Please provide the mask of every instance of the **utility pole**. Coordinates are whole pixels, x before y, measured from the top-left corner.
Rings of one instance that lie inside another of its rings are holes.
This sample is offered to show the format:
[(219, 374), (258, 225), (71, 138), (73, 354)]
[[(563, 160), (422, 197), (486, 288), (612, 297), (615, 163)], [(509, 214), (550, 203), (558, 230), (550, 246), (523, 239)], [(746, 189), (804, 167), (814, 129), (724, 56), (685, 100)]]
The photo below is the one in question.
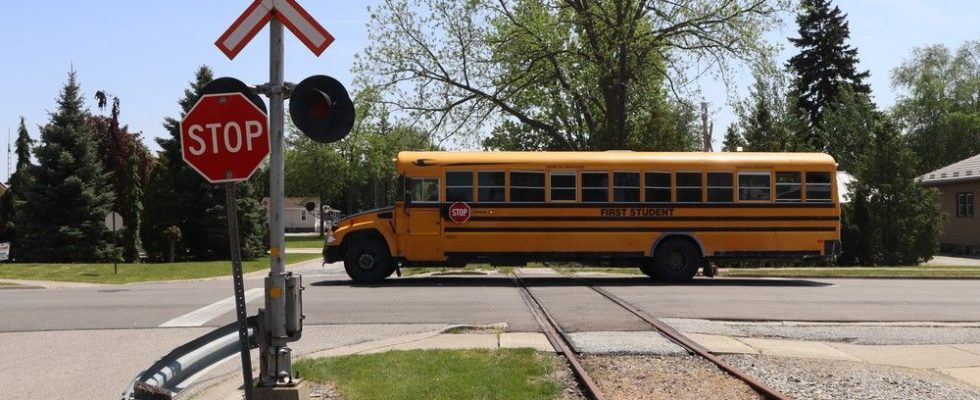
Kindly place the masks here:
[(703, 150), (705, 152), (713, 152), (712, 140), (713, 122), (709, 124), (708, 117), (708, 102), (702, 100), (701, 104), (702, 116), (701, 114), (702, 124)]

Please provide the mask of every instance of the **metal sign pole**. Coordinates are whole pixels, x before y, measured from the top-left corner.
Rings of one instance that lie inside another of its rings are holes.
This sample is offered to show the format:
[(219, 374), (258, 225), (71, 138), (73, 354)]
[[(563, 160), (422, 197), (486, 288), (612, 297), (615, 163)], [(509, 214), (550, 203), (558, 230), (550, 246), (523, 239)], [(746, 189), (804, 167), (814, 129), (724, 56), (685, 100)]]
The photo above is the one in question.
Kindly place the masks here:
[(266, 94), (270, 100), (270, 111), (269, 115), (271, 144), (270, 149), (270, 272), (266, 282), (266, 326), (268, 334), (268, 351), (262, 354), (263, 372), (259, 383), (264, 386), (276, 386), (282, 384), (291, 384), (293, 376), (290, 357), (290, 350), (287, 345), (288, 337), (285, 324), (285, 254), (284, 237), (285, 233), (282, 219), (284, 191), (284, 160), (283, 141), (284, 119), (284, 65), (283, 26), (273, 9), (273, 16), (270, 21), (270, 79)]
[(230, 248), (232, 263), (232, 268), (237, 321), (239, 330), (241, 361), (242, 365), (245, 400), (254, 400), (252, 370), (250, 353), (248, 344), (247, 315), (242, 272), (242, 265), (240, 244), (236, 195), (234, 182), (224, 182)]

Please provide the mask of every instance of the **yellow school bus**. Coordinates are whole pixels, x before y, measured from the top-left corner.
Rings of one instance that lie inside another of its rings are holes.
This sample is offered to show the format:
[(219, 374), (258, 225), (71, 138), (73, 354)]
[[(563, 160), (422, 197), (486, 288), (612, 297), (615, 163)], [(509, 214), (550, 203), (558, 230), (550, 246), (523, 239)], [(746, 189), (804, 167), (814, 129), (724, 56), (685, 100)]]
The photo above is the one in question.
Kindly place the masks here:
[(670, 282), (689, 281), (703, 268), (705, 275), (713, 275), (712, 261), (777, 260), (788, 263), (836, 258), (840, 251), (840, 215), (834, 158), (822, 153), (672, 153), (612, 152), (400, 152), (395, 160), (401, 186), (395, 206), (352, 215), (336, 224), (324, 248), (325, 262), (343, 261), (348, 275), (356, 282), (379, 282), (403, 266), (490, 263), (496, 265), (519, 265), (531, 261), (566, 261), (637, 267), (653, 278)]

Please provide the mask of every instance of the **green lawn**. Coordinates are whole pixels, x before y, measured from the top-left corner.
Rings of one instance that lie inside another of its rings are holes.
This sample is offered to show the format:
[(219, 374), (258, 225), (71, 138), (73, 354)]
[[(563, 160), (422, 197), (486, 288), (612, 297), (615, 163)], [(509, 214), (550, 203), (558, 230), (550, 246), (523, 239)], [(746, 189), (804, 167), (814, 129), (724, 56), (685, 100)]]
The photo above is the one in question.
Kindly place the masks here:
[(299, 236), (286, 236), (285, 240), (287, 249), (292, 248), (313, 248), (322, 249), (324, 245), (324, 239), (315, 234)]
[(444, 399), (460, 400), (473, 399), (542, 400), (555, 398), (563, 387), (552, 377), (557, 362), (552, 355), (527, 349), (498, 349), (494, 350), (413, 350), (298, 361), (295, 366), (299, 376), (312, 381), (333, 383), (345, 400), (391, 400)]
[(723, 271), (719, 276), (738, 277), (771, 277), (844, 278), (980, 278), (980, 267), (956, 266), (898, 266), (894, 267), (810, 267), (776, 268), (731, 268)]
[[(119, 273), (114, 275), (112, 263), (86, 264), (46, 264), (8, 263), (0, 264), (0, 278), (13, 279), (80, 282), (117, 284), (138, 282), (195, 279), (231, 275), (231, 261), (211, 261), (209, 262), (184, 262), (172, 263), (118, 264)], [(268, 256), (256, 260), (243, 262), (243, 271), (247, 273), (269, 268)], [(320, 254), (287, 254), (287, 264), (319, 258)]]
[(16, 284), (9, 282), (4, 282), (0, 281), (0, 286), (15, 286)]

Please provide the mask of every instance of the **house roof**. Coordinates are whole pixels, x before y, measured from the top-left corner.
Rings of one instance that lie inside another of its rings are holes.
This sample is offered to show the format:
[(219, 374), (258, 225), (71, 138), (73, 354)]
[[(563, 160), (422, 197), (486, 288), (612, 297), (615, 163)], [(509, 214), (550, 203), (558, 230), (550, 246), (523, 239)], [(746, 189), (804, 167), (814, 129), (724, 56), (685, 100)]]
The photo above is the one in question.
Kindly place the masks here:
[[(305, 204), (308, 202), (313, 202), (318, 205), (318, 200), (312, 198), (292, 197), (285, 197), (283, 201), (284, 208), (294, 208), (298, 209), (305, 208)], [(264, 207), (268, 207), (270, 202), (270, 197), (263, 197), (262, 203)]]
[(968, 181), (980, 180), (980, 155), (976, 155), (930, 172), (923, 175), (920, 178), (921, 183), (925, 185), (939, 185), (949, 183)]

